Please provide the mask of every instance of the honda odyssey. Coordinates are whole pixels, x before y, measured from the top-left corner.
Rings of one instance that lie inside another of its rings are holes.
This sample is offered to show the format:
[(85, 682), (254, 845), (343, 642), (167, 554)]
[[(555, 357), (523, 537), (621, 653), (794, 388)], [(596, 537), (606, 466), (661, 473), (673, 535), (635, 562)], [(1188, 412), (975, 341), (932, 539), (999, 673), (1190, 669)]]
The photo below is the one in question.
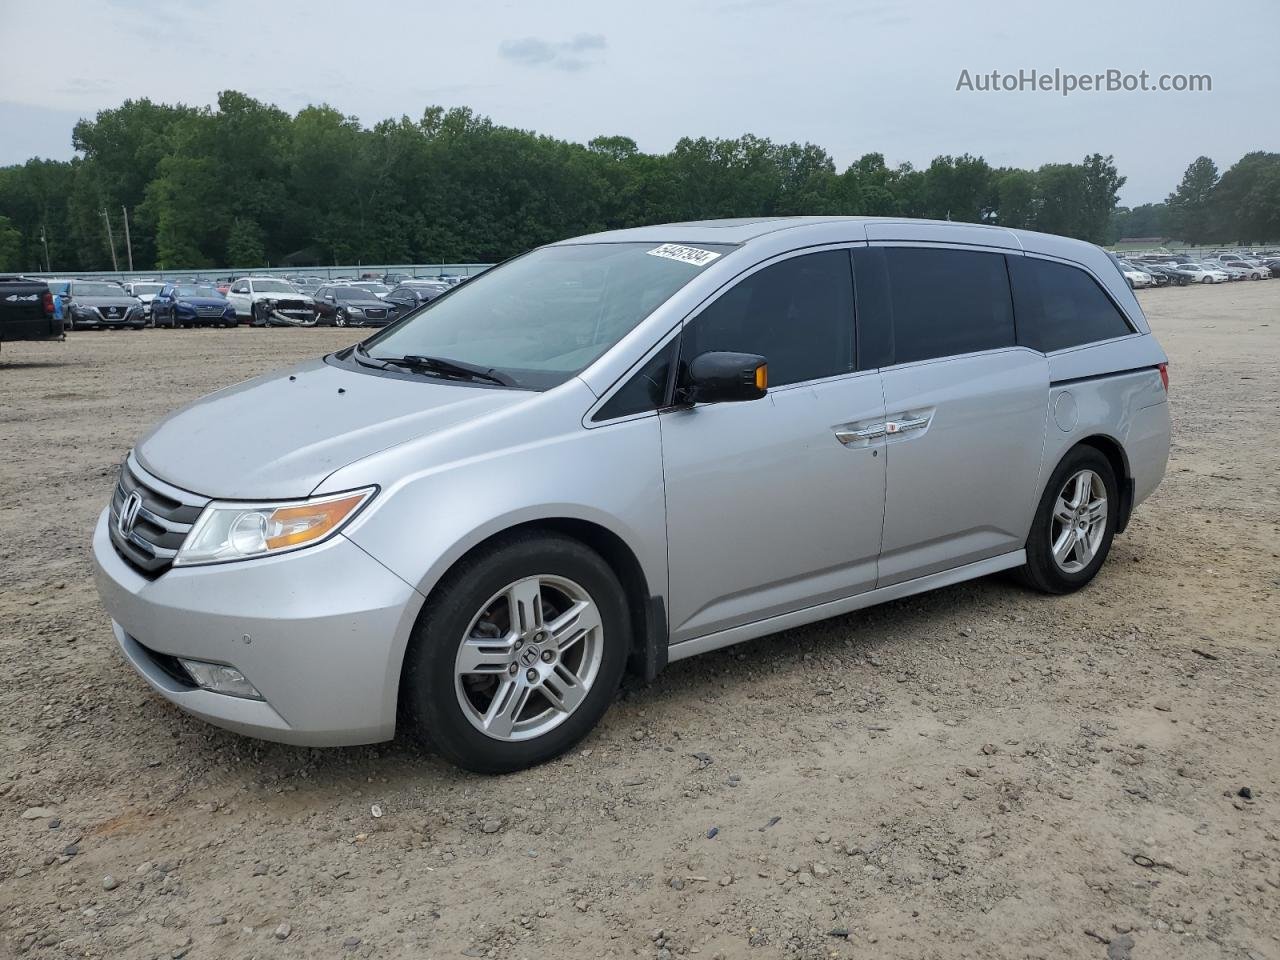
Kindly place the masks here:
[(333, 745), (383, 741), (405, 727), (459, 766), (486, 772), (512, 771), (562, 754), (603, 716), (626, 670), (650, 679), (672, 661), (875, 604), (1008, 569), (1050, 595), (1077, 590), (1094, 578), (1133, 511), (1163, 478), (1169, 449), (1166, 358), (1117, 264), (1096, 246), (1060, 237), (978, 225), (870, 218), (787, 218), (698, 222), (616, 231), (550, 244), (489, 270), (351, 348), (219, 391), (166, 418), (130, 451), (92, 539), (98, 587), (124, 656), (156, 691), (186, 711), (240, 733), (298, 744)]

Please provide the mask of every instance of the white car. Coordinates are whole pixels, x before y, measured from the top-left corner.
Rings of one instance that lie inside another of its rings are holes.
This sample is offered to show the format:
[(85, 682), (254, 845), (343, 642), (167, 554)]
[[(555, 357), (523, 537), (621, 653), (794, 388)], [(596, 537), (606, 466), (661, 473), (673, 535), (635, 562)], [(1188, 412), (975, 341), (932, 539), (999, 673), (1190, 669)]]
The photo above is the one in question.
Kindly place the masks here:
[(235, 309), (238, 319), (249, 319), (254, 326), (315, 326), (317, 319), (316, 303), (312, 297), (301, 293), (291, 284), (284, 280), (274, 277), (245, 277), (235, 281), (228, 290), (227, 299)]
[(1192, 282), (1211, 283), (1227, 282), (1230, 278), (1228, 274), (1218, 269), (1212, 269), (1204, 264), (1194, 263), (1184, 263), (1178, 265), (1178, 269), (1194, 275)]
[(1215, 267), (1220, 271), (1227, 274), (1230, 280), (1242, 280), (1247, 278), (1247, 271), (1243, 268), (1235, 264), (1218, 262), (1209, 266)]
[(142, 301), (145, 315), (150, 322), (152, 311), (152, 302), (165, 285), (162, 283), (147, 279), (148, 280), (135, 280), (124, 283), (123, 288), (130, 295)]
[(1238, 259), (1224, 262), (1224, 267), (1232, 267), (1244, 272), (1244, 279), (1254, 280), (1269, 279), (1272, 275), (1269, 267), (1257, 261)]
[(1136, 288), (1143, 288), (1153, 286), (1155, 282), (1153, 277), (1148, 273), (1141, 270), (1131, 263), (1124, 261), (1120, 261), (1120, 267), (1131, 287)]

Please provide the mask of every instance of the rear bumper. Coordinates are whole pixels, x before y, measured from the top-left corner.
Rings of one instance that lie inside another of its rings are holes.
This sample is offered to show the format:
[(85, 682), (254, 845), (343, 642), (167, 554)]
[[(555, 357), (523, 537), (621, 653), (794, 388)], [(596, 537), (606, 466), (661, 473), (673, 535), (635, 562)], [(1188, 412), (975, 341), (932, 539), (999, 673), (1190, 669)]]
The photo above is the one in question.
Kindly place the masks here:
[[(276, 557), (223, 565), (172, 569), (150, 581), (118, 556), (108, 537), (105, 510), (94, 531), (93, 552), (96, 583), (123, 655), (153, 689), (185, 711), (214, 724), (247, 735), (299, 745), (332, 746), (388, 740), (394, 733), (399, 674), (405, 648), (423, 598), (415, 590), (341, 535), (312, 549)], [(263, 700), (245, 699), (199, 689), (169, 669), (168, 657), (183, 657), (233, 665), (261, 692)]]
[(37, 319), (8, 320), (0, 323), (0, 342), (58, 340), (64, 336), (63, 320), (54, 318), (41, 318)]

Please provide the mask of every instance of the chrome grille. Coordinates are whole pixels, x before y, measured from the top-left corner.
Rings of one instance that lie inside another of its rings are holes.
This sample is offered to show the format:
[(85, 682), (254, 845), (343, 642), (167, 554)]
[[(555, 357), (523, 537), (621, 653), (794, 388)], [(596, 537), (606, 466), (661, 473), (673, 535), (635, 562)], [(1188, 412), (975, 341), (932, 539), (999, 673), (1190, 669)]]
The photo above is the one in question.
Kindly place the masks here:
[(387, 311), (385, 308), (366, 308), (364, 311), (366, 318), (376, 320), (386, 319)]
[[(121, 467), (118, 482), (111, 501), (109, 524), (110, 537), (115, 548), (122, 557), (146, 576), (156, 577), (167, 570), (208, 500), (160, 481), (143, 470), (132, 454)], [(127, 534), (121, 531), (119, 521), (120, 510), (126, 499), (136, 490), (141, 498), (141, 505), (133, 529)]]
[(196, 309), (198, 316), (205, 317), (221, 317), (225, 311), (225, 307), (214, 305), (199, 305)]
[(130, 308), (121, 306), (102, 306), (95, 308), (103, 320), (110, 321), (117, 321), (124, 320), (128, 315)]

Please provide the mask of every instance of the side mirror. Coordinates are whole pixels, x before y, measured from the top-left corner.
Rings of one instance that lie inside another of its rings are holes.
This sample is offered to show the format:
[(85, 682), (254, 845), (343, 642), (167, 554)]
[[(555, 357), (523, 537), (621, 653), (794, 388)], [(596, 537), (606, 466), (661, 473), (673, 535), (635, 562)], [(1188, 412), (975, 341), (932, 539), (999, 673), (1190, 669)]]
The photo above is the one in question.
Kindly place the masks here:
[(690, 363), (677, 391), (676, 400), (685, 403), (705, 403), (749, 401), (765, 397), (768, 388), (767, 361), (763, 356), (731, 352), (709, 352), (698, 355)]

